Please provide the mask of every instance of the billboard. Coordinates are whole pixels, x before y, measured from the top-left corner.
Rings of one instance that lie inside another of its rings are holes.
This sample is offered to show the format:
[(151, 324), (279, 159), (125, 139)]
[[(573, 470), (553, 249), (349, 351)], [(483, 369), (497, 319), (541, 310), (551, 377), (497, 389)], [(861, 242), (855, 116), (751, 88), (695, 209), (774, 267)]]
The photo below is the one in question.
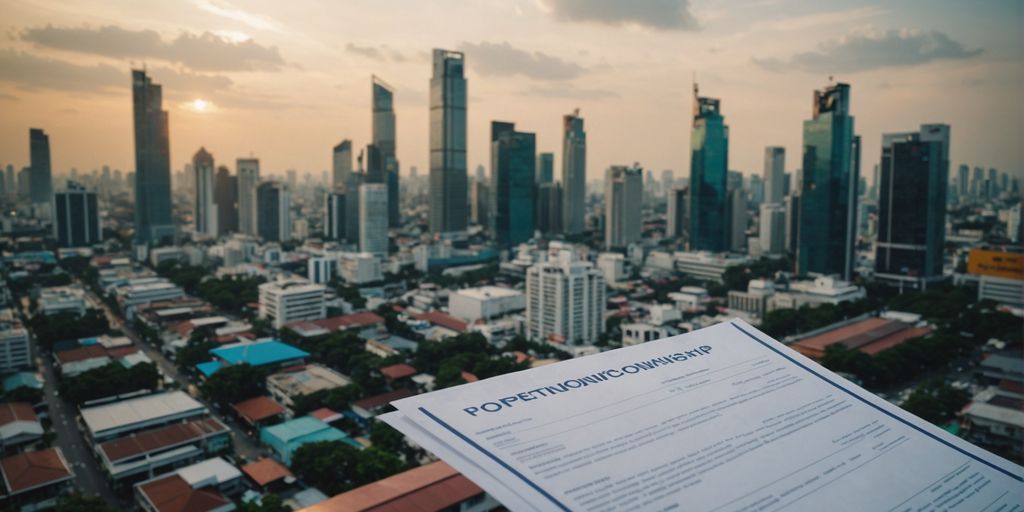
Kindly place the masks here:
[(968, 254), (967, 273), (1012, 279), (1024, 280), (1024, 254), (982, 249), (972, 249)]

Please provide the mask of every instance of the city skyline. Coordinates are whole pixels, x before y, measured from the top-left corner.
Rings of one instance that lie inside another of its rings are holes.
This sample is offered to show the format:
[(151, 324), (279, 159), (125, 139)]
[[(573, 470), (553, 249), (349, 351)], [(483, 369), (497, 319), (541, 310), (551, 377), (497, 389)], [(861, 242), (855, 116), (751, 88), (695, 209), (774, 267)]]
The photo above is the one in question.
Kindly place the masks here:
[[(731, 12), (704, 2), (668, 2), (666, 14), (647, 4), (625, 6), (597, 3), (586, 17), (559, 0), (466, 6), (456, 20), (427, 22), (422, 30), (408, 31), (406, 17), (377, 37), (357, 26), (343, 37), (328, 33), (306, 8), (285, 12), (269, 4), (244, 11), (228, 4), (197, 1), (154, 10), (125, 5), (118, 19), (84, 10), (55, 12), (44, 5), (12, 4), (10, 22), (14, 36), (0, 46), (0, 101), (10, 113), (0, 129), (0, 161), (28, 165), (24, 129), (40, 126), (51, 136), (54, 175), (108, 166), (131, 170), (131, 102), (126, 89), (132, 64), (145, 64), (154, 82), (163, 84), (170, 119), (171, 169), (181, 170), (197, 146), (229, 159), (255, 154), (267, 176), (282, 175), (288, 167), (316, 174), (331, 167), (331, 146), (347, 137), (359, 148), (372, 141), (366, 83), (375, 74), (394, 86), (398, 152), (403, 177), (412, 166), (427, 170), (429, 53), (432, 48), (449, 48), (466, 54), (466, 78), (473, 83), (468, 99), (468, 167), (489, 161), (488, 127), (491, 120), (508, 119), (537, 134), (537, 151), (561, 154), (560, 116), (579, 106), (588, 130), (587, 181), (599, 181), (608, 165), (637, 160), (647, 169), (672, 169), (677, 177), (688, 177), (687, 90), (695, 72), (698, 81), (730, 106), (730, 168), (758, 175), (764, 146), (781, 146), (798, 155), (807, 95), (832, 76), (858, 91), (851, 108), (865, 142), (863, 176), (878, 159), (881, 134), (909, 130), (923, 123), (948, 122), (954, 135), (950, 163), (994, 167), (1020, 177), (1024, 152), (1016, 142), (1024, 131), (1024, 107), (999, 101), (1024, 75), (1020, 49), (1006, 29), (1021, 20), (1020, 8), (1007, 2), (981, 6), (962, 16), (958, 5), (923, 13), (912, 3), (896, 6), (830, 4), (825, 11), (797, 1), (766, 7), (761, 1)], [(485, 33), (458, 22), (464, 19), (512, 10)], [(409, 5), (409, 11), (451, 8), (450, 1)], [(354, 5), (352, 16), (380, 17), (366, 6)], [(112, 42), (148, 41), (125, 51)], [(287, 38), (301, 22), (305, 30), (298, 38)], [(557, 27), (559, 36), (541, 34)]]

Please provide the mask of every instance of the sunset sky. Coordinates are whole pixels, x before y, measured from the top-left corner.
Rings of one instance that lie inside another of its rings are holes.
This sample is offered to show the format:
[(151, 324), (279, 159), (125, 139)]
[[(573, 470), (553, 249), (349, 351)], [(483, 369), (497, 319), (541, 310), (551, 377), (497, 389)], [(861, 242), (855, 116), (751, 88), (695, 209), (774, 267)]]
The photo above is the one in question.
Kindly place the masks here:
[(132, 170), (130, 68), (145, 64), (155, 82), (162, 84), (170, 116), (172, 169), (180, 169), (202, 145), (234, 171), (234, 158), (253, 154), (261, 159), (264, 174), (279, 174), (290, 168), (316, 173), (329, 168), (331, 146), (349, 137), (357, 148), (369, 143), (371, 74), (376, 74), (396, 88), (399, 161), (404, 175), (412, 165), (427, 173), (429, 51), (436, 47), (465, 51), (469, 84), (469, 169), (489, 162), (488, 133), (491, 120), (513, 121), (520, 130), (536, 132), (538, 151), (553, 151), (560, 160), (560, 118), (578, 106), (587, 122), (589, 179), (599, 179), (608, 165), (637, 163), (654, 170), (673, 169), (677, 177), (688, 176), (692, 76), (696, 75), (702, 94), (719, 98), (730, 130), (730, 168), (760, 174), (766, 144), (787, 147), (787, 170), (799, 167), (802, 121), (810, 116), (812, 90), (827, 85), (829, 76), (851, 84), (856, 130), (864, 139), (863, 173), (870, 177), (883, 133), (913, 130), (923, 123), (945, 122), (952, 125), (951, 174), (961, 162), (1020, 173), (1024, 170), (1024, 3), (1018, 0), (866, 2), (782, 0), (350, 0), (255, 0), (106, 1), (3, 0), (0, 11), (0, 164), (28, 164), (28, 128), (37, 126), (49, 132), (55, 172), (88, 171), (103, 165)]

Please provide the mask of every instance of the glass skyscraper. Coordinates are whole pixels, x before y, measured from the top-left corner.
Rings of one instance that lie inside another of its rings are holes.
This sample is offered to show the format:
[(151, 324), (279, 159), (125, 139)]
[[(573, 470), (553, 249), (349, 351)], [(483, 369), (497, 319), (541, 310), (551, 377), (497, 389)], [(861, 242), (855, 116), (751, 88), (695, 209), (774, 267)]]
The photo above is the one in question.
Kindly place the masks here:
[(534, 186), (536, 177), (536, 151), (535, 134), (515, 131), (514, 123), (500, 122), (491, 123), (491, 178), (490, 182), (491, 206), (490, 224), (492, 233), (500, 250), (508, 249), (533, 237), (535, 226)]
[(584, 129), (584, 120), (580, 117), (578, 109), (571, 114), (563, 117), (562, 189), (562, 204), (563, 208), (562, 223), (565, 235), (576, 235), (582, 233), (585, 227), (586, 179), (586, 133)]
[(643, 171), (640, 167), (612, 166), (606, 170), (605, 179), (605, 246), (608, 250), (626, 248), (629, 244), (639, 241), (642, 235)]
[(52, 183), (51, 155), (48, 135), (42, 129), (31, 128), (29, 132), (30, 144), (30, 173), (29, 187), (31, 203), (39, 204), (50, 204), (53, 194)]
[(553, 182), (554, 162), (554, 154), (549, 152), (547, 152), (538, 154), (536, 171), (537, 169), (536, 181), (538, 184), (549, 183)]
[(388, 224), (393, 227), (397, 227), (400, 221), (399, 196), (400, 185), (399, 178), (399, 168), (396, 153), (396, 120), (393, 106), (394, 96), (394, 90), (379, 78), (373, 75), (372, 80), (372, 100), (373, 108), (372, 131), (373, 137), (372, 144), (378, 149), (383, 173), (383, 182), (387, 184), (388, 207)]
[(856, 231), (857, 189), (859, 174), (859, 138), (854, 135), (854, 119), (850, 114), (850, 85), (839, 83), (814, 92), (812, 119), (804, 121), (802, 182), (800, 188), (799, 240), (797, 250), (797, 272), (801, 275), (812, 273), (831, 275), (836, 274), (847, 280), (852, 277)]
[(85, 247), (101, 242), (102, 234), (98, 215), (97, 194), (89, 191), (83, 186), (70, 180), (65, 191), (56, 193), (54, 199), (54, 214), (53, 225), (54, 235), (60, 247)]
[(170, 173), (168, 112), (162, 109), (162, 87), (152, 83), (144, 70), (132, 70), (133, 114), (136, 171), (135, 176), (135, 240), (138, 245), (162, 245), (174, 242), (175, 232), (171, 209), (171, 180)]
[(728, 251), (730, 238), (728, 188), (728, 146), (729, 130), (720, 111), (720, 99), (701, 97), (695, 83), (692, 131), (691, 136), (691, 168), (688, 203), (689, 214), (689, 250), (703, 250), (717, 252)]
[(879, 216), (875, 270), (877, 277), (889, 280), (906, 281), (914, 287), (926, 287), (928, 282), (941, 277), (943, 272), (943, 254), (949, 161), (950, 127), (943, 124), (922, 125), (919, 132), (890, 134), (883, 135), (880, 178)]
[(463, 231), (466, 227), (469, 211), (467, 205), (468, 182), (466, 156), (466, 126), (467, 82), (464, 76), (464, 53), (440, 49), (435, 49), (433, 53), (433, 74), (430, 84), (430, 196), (429, 230), (436, 233)]

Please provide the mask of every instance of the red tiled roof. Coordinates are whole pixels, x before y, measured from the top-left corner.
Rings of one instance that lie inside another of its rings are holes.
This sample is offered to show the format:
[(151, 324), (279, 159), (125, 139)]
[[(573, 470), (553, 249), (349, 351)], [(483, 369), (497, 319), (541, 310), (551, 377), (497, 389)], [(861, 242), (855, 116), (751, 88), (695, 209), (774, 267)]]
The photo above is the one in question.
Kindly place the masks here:
[(316, 410), (309, 413), (308, 415), (316, 418), (326, 423), (332, 422), (342, 418), (343, 416), (342, 414), (328, 408), (321, 408)]
[(475, 374), (466, 371), (462, 371), (461, 374), (462, 379), (467, 383), (477, 382), (479, 379)]
[(193, 489), (186, 481), (176, 474), (167, 476), (138, 486), (139, 491), (153, 506), (157, 512), (205, 512), (219, 508), (232, 503), (214, 489)]
[(366, 398), (353, 402), (351, 404), (367, 411), (372, 411), (382, 407), (386, 406), (392, 402), (415, 395), (416, 393), (408, 389), (401, 389)]
[(258, 396), (232, 405), (236, 412), (244, 419), (253, 425), (258, 422), (283, 413), (285, 408), (267, 396)]
[(413, 315), (414, 318), (421, 320), (462, 333), (466, 332), (468, 328), (467, 323), (440, 311), (432, 311)]
[(333, 497), (302, 512), (385, 512), (416, 511), (420, 512), (445, 510), (482, 493), (482, 489), (444, 462), (439, 461), (406, 471)]
[(400, 363), (381, 368), (379, 371), (386, 379), (391, 380), (399, 379), (412, 376), (416, 374), (417, 370), (409, 364)]
[(65, 364), (90, 359), (108, 356), (106, 348), (101, 345), (90, 345), (56, 353), (56, 357), (61, 365)]
[(361, 312), (346, 315), (342, 315), (319, 320), (305, 321), (301, 321), (290, 323), (286, 327), (304, 328), (308, 329), (312, 325), (334, 332), (345, 329), (363, 327), (385, 323), (383, 318), (373, 312)]
[(71, 473), (61, 453), (58, 448), (49, 448), (44, 450), (17, 454), (0, 460), (0, 470), (7, 488), (11, 495), (72, 478)]
[(138, 347), (134, 346), (128, 346), (112, 348), (107, 350), (107, 354), (112, 358), (122, 358), (128, 355), (133, 354), (139, 352)]
[(1017, 381), (1005, 379), (1001, 379), (999, 383), (999, 388), (1005, 391), (1018, 394), (1024, 394), (1024, 382)]
[(206, 436), (221, 432), (225, 432), (229, 429), (213, 417), (189, 422), (176, 424), (148, 430), (135, 434), (102, 443), (99, 448), (110, 461), (115, 463), (121, 460), (165, 448), (188, 443)]
[(0, 404), (0, 426), (8, 424), (17, 421), (38, 421), (37, 415), (30, 404), (19, 402), (5, 402)]
[(900, 344), (910, 339), (926, 335), (931, 332), (931, 328), (925, 327), (916, 328), (906, 323), (898, 321), (872, 317), (813, 336), (803, 339), (790, 346), (808, 357), (821, 358), (827, 347), (839, 343), (851, 349), (856, 349), (867, 354), (872, 355)]
[(287, 477), (294, 477), (290, 470), (275, 460), (270, 458), (264, 458), (255, 462), (245, 465), (240, 470), (259, 486), (262, 487)]

